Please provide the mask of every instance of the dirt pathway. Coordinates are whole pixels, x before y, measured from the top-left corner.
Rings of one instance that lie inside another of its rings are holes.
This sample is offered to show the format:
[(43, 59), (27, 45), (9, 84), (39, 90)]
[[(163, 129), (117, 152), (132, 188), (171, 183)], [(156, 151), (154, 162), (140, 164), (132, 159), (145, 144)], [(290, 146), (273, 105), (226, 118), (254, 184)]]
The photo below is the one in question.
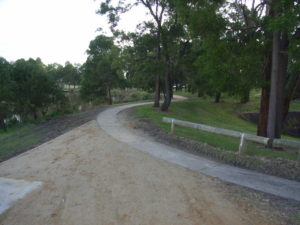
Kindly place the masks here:
[(0, 216), (0, 225), (18, 224), (29, 225), (51, 224), (60, 225), (89, 225), (98, 224), (105, 225), (130, 224), (183, 225), (187, 224), (200, 225), (236, 225), (280, 224), (276, 218), (269, 214), (259, 211), (249, 205), (231, 199), (225, 194), (228, 190), (223, 182), (169, 163), (132, 148), (111, 138), (99, 127), (96, 121), (92, 121), (34, 149), (0, 164), (0, 177), (43, 182), (43, 186), (15, 203), (13, 207)]

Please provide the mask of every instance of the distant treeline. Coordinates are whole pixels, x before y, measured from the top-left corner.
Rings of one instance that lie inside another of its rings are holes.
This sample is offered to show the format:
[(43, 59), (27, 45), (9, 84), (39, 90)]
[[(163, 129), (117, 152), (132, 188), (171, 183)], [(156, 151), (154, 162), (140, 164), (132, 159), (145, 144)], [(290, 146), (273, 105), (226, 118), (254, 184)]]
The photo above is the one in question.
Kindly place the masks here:
[(63, 91), (64, 85), (79, 85), (80, 81), (80, 65), (73, 65), (68, 62), (64, 66), (57, 64), (44, 65), (40, 59), (20, 59), (11, 63), (2, 57), (0, 57), (0, 127), (5, 129), (10, 118), (14, 115), (20, 115), (23, 119), (30, 118), (37, 119), (39, 115), (46, 115), (50, 107), (55, 111), (63, 111), (67, 103), (67, 99), (65, 96)]

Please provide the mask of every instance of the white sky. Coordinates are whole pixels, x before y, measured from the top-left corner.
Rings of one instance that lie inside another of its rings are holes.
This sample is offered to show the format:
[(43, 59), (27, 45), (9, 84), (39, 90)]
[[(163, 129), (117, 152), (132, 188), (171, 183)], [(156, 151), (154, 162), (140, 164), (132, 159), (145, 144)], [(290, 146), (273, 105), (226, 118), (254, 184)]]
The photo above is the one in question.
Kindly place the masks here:
[[(96, 31), (100, 26), (109, 36), (109, 29), (107, 23), (106, 16), (100, 16), (95, 13), (100, 6), (100, 1), (88, 0), (0, 0), (0, 55), (10, 61), (14, 61), (20, 58), (35, 58), (40, 57), (45, 64), (48, 64), (56, 62), (62, 64), (69, 60), (72, 63), (83, 63), (86, 59), (87, 55), (85, 53), (91, 40), (101, 33)], [(137, 23), (141, 22), (145, 17), (145, 10), (140, 8), (133, 11), (122, 20), (120, 27), (127, 30), (133, 31)]]

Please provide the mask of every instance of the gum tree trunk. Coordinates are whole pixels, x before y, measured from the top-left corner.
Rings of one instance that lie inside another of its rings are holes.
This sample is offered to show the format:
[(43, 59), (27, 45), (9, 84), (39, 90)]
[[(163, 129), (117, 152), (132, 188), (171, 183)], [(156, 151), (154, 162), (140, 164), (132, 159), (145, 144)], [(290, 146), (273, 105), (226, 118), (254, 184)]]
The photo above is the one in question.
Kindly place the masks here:
[(273, 36), (272, 68), (271, 77), (271, 86), (269, 107), (268, 120), (267, 133), (268, 137), (272, 139), (281, 137), (282, 126), (283, 116), (284, 89), (286, 81), (287, 69), (288, 61), (288, 57), (285, 53), (288, 47), (288, 43), (287, 34), (278, 31), (274, 31)]
[(170, 105), (172, 97), (172, 88), (170, 72), (169, 71), (166, 73), (165, 80), (165, 96), (164, 101), (161, 107), (161, 111), (167, 111)]
[(267, 129), (269, 105), (270, 89), (271, 72), (272, 62), (272, 56), (271, 52), (268, 52), (265, 56), (265, 61), (264, 65), (263, 78), (264, 84), (261, 90), (261, 94), (260, 109), (258, 125), (257, 130), (257, 135), (267, 137)]

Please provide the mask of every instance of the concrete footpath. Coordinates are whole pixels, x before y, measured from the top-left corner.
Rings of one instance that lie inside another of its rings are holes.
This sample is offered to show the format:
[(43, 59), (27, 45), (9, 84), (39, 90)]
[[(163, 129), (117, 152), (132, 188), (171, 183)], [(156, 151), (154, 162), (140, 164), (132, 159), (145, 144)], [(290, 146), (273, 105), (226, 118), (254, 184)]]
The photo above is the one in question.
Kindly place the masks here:
[(140, 103), (138, 104), (132, 104), (110, 108), (102, 112), (98, 116), (97, 121), (102, 129), (104, 130), (114, 138), (122, 142), (129, 144), (130, 146), (154, 156), (184, 167), (228, 182), (274, 195), (289, 199), (300, 201), (300, 182), (293, 181), (239, 168), (211, 161), (201, 157), (193, 155), (172, 147), (156, 142), (150, 138), (145, 137), (135, 134), (125, 127), (120, 119), (118, 119), (117, 114), (123, 110), (140, 105), (147, 104), (150, 103)]
[(42, 182), (33, 182), (22, 180), (18, 180), (0, 177), (0, 215), (4, 212), (11, 207), (12, 203), (20, 199), (21, 199), (29, 193), (36, 189), (37, 189), (42, 186)]

